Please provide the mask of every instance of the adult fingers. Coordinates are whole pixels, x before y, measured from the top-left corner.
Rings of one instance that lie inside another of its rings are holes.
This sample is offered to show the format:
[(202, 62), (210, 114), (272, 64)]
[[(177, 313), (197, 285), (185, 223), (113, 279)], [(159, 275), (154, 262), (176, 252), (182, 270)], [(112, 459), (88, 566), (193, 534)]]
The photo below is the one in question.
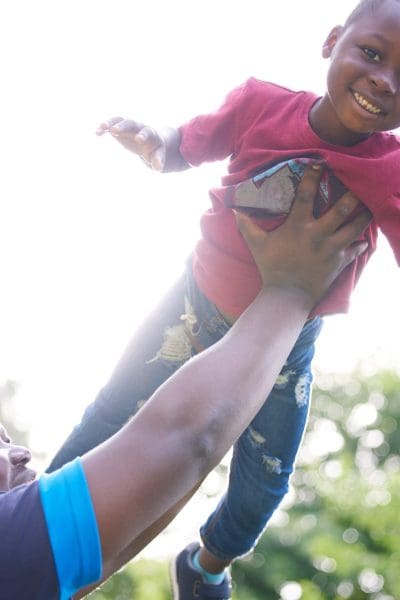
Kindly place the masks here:
[(238, 229), (248, 245), (251, 252), (256, 251), (257, 249), (262, 243), (267, 235), (251, 218), (239, 211), (234, 210), (234, 212)]
[(344, 248), (356, 240), (364, 230), (373, 217), (366, 207), (363, 210), (349, 222), (341, 227), (331, 236), (331, 240), (337, 249)]
[(351, 192), (347, 192), (325, 213), (318, 219), (318, 228), (323, 236), (333, 233), (340, 228), (357, 206), (362, 205), (359, 201)]
[(318, 189), (319, 182), (321, 177), (323, 168), (320, 163), (313, 163), (308, 165), (298, 186), (292, 208), (287, 218), (288, 225), (293, 220), (295, 223), (308, 222), (312, 216), (314, 202)]
[(367, 250), (368, 246), (367, 242), (361, 241), (356, 241), (346, 247), (343, 251), (341, 255), (342, 261), (340, 267), (340, 272), (356, 258), (360, 255)]

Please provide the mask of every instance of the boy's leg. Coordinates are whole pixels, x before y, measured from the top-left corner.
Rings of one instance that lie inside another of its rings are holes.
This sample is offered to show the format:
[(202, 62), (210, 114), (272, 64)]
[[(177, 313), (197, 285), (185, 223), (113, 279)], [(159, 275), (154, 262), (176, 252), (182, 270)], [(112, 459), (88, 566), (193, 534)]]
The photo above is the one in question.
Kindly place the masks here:
[(51, 462), (47, 470), (51, 472), (78, 456), (82, 455), (118, 431), (129, 418), (134, 414), (162, 383), (190, 358), (195, 353), (211, 345), (223, 337), (229, 328), (215, 307), (201, 292), (194, 281), (189, 262), (186, 273), (177, 283), (141, 326), (131, 341), (106, 386), (102, 389), (93, 403), (87, 407), (80, 423), (72, 432)]
[(321, 328), (321, 320), (317, 318), (306, 324), (281, 373), (269, 397), (251, 424), (242, 435), (235, 446), (232, 460), (228, 491), (216, 510), (201, 529), (201, 535), (207, 549), (215, 556), (223, 561), (229, 561), (250, 551), (254, 546), (273, 513), (287, 492), (289, 480), (303, 435), (308, 415), (310, 390), (312, 379), (310, 366), (314, 351), (314, 342)]
[(307, 323), (290, 355), (286, 364), (265, 404), (246, 431), (242, 434), (234, 448), (228, 490), (216, 509), (201, 529), (201, 537), (204, 544), (195, 558), (195, 563), (210, 574), (219, 573), (237, 557), (247, 553), (253, 548), (275, 510), (288, 490), (289, 477), (293, 470), (295, 458), (303, 436), (308, 414), (310, 390), (312, 379), (310, 365), (314, 351), (314, 342), (321, 328), (321, 320), (317, 318)]
[(186, 277), (183, 276), (139, 328), (129, 344), (107, 384), (100, 391), (94, 402), (87, 407), (80, 423), (76, 426), (52, 460), (47, 470), (51, 472), (77, 456), (82, 455), (108, 438), (120, 429), (123, 425), (167, 378), (189, 358), (192, 352), (191, 344), (184, 332), (185, 323), (181, 318), (185, 311), (185, 298)]

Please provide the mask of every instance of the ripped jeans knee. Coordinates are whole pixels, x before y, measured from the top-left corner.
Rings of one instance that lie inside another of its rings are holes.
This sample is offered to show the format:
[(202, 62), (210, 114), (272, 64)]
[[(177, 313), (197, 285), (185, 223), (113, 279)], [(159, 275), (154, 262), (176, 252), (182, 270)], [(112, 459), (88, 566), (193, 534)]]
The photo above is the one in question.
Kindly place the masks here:
[(194, 310), (186, 297), (185, 300), (185, 313), (180, 316), (180, 323), (167, 326), (164, 332), (162, 344), (153, 358), (149, 359), (146, 364), (159, 361), (163, 361), (169, 363), (182, 363), (187, 361), (193, 354), (195, 350), (192, 339), (191, 331), (197, 320)]
[(224, 319), (217, 309), (199, 289), (190, 270), (187, 274), (186, 292), (184, 300), (185, 311), (180, 315), (179, 322), (166, 327), (161, 345), (154, 356), (148, 360), (147, 364), (159, 361), (166, 363), (183, 363), (195, 354), (209, 347), (222, 338), (231, 327)]
[(295, 460), (302, 440), (308, 417), (312, 381), (311, 362), (314, 351), (314, 341), (322, 327), (318, 318), (306, 325), (267, 399), (259, 412), (235, 444), (230, 470), (229, 484), (225, 495), (214, 512), (201, 528), (201, 537), (208, 550), (223, 560), (230, 560), (248, 553), (254, 546), (267, 525), (272, 515), (288, 491), (290, 476), (294, 469)]

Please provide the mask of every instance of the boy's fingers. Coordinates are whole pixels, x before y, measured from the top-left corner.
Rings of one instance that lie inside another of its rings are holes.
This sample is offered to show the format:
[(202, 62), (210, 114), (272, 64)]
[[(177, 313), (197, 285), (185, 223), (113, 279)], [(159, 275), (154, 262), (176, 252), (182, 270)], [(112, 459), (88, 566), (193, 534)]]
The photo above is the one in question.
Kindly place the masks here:
[(124, 121), (123, 117), (118, 116), (108, 119), (105, 123), (109, 126), (107, 127), (111, 127), (116, 124), (120, 122)]
[(135, 139), (137, 143), (142, 144), (147, 144), (151, 145), (160, 140), (160, 136), (156, 130), (151, 127), (147, 126), (142, 126), (138, 132)]
[(156, 171), (162, 171), (164, 167), (165, 163), (165, 148), (164, 146), (160, 146), (151, 154), (150, 159), (150, 164), (152, 169)]
[(116, 122), (110, 126), (110, 131), (113, 135), (122, 136), (126, 134), (133, 135), (131, 134), (137, 135), (143, 128), (143, 124), (136, 122), (132, 120), (123, 119)]
[(319, 163), (311, 163), (306, 169), (297, 189), (292, 209), (287, 219), (289, 221), (292, 219), (296, 222), (308, 221), (312, 214), (314, 202), (317, 192), (320, 179), (322, 174), (323, 166)]
[(154, 169), (159, 171), (163, 169), (165, 161), (165, 145), (162, 138), (158, 132), (151, 127), (146, 126), (141, 128), (137, 135), (135, 136), (134, 140), (137, 150), (137, 152), (146, 163)]
[(118, 122), (123, 121), (123, 118), (118, 116), (119, 117), (114, 117), (105, 121), (102, 122), (97, 129), (96, 132), (97, 135), (101, 135), (107, 131), (113, 126), (117, 124)]

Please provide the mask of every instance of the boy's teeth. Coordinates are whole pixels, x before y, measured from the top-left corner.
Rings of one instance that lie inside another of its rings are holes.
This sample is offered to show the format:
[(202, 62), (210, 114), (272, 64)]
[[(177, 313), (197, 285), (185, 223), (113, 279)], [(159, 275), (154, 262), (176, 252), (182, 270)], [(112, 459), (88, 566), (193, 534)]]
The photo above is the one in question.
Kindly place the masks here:
[(381, 109), (371, 104), (362, 96), (357, 92), (354, 92), (354, 96), (358, 104), (360, 105), (368, 111), (374, 114), (377, 114), (381, 112)]

